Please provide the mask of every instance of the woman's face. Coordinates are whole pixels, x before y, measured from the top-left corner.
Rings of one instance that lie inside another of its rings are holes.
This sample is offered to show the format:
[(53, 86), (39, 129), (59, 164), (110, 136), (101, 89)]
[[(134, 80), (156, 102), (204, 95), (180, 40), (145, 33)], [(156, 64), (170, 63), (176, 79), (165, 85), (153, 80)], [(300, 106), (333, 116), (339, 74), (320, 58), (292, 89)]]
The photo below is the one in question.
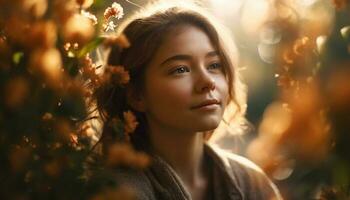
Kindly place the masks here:
[(228, 99), (228, 85), (221, 62), (216, 50), (207, 35), (201, 29), (188, 25), (179, 25), (169, 31), (146, 70), (145, 79), (145, 89), (142, 96), (142, 100), (147, 118), (149, 124), (171, 129), (173, 131), (192, 132), (213, 130), (218, 126), (222, 118)]

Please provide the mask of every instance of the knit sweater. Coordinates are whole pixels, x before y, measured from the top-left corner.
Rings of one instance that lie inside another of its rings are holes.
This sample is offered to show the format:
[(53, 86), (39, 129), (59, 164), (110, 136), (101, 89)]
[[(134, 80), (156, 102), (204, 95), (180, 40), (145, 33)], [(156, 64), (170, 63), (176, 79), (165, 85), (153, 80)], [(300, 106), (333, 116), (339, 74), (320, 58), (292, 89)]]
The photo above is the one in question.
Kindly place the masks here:
[[(250, 161), (242, 157), (223, 150), (218, 147), (205, 143), (205, 154), (211, 159), (211, 173), (210, 194), (206, 195), (206, 199), (225, 200), (283, 200), (275, 185), (269, 179), (262, 170)], [(192, 198), (179, 177), (168, 163), (158, 156), (152, 155), (152, 165), (145, 170), (141, 171), (130, 169), (125, 169), (117, 170), (116, 177), (118, 181), (134, 190), (136, 194), (137, 199), (142, 200), (191, 200)]]

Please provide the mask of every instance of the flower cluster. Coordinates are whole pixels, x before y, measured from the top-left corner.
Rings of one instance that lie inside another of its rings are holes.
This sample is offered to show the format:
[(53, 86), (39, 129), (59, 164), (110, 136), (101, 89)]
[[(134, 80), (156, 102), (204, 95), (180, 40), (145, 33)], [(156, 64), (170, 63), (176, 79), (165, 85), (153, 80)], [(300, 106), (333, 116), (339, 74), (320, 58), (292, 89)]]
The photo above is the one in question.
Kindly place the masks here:
[(111, 146), (110, 146), (108, 150), (106, 164), (110, 167), (114, 167), (122, 165), (127, 166), (132, 166), (136, 168), (144, 168), (149, 165), (150, 161), (150, 160), (149, 156), (144, 153), (140, 152), (135, 152), (130, 145), (131, 144), (121, 143), (117, 143)]
[[(99, 192), (97, 188), (94, 194), (84, 193), (88, 184), (88, 176), (95, 172), (87, 172), (87, 161), (93, 153), (92, 149), (99, 128), (87, 122), (98, 117), (93, 113), (91, 97), (93, 89), (100, 86), (106, 80), (123, 85), (129, 82), (129, 73), (121, 66), (108, 67), (105, 74), (99, 75), (100, 66), (95, 63), (95, 49), (101, 44), (116, 44), (126, 49), (130, 44), (124, 35), (117, 37), (105, 38), (97, 36), (99, 19), (88, 10), (94, 4), (94, 0), (69, 0), (65, 1), (57, 0), (36, 0), (4, 1), (0, 0), (0, 94), (0, 159), (2, 163), (0, 167), (0, 199), (47, 199), (53, 196), (60, 199), (89, 199)], [(115, 144), (109, 151), (109, 156), (105, 167), (121, 165), (129, 165), (141, 168), (148, 165), (150, 159), (145, 155), (134, 151), (131, 147), (124, 144)], [(130, 111), (124, 113), (124, 118), (121, 124), (122, 132), (126, 134), (131, 134), (138, 124), (134, 115)], [(123, 9), (118, 3), (113, 3), (111, 7), (107, 8), (102, 23), (113, 18), (120, 19), (123, 15)], [(132, 197), (131, 192), (107, 187), (102, 188), (111, 194), (123, 197)], [(58, 181), (63, 175), (65, 181)], [(69, 182), (71, 190), (66, 189)], [(98, 184), (103, 185), (102, 178)]]
[(112, 31), (114, 30), (116, 26), (113, 20), (113, 18), (119, 19), (123, 17), (124, 14), (123, 7), (119, 4), (115, 2), (111, 5), (111, 6), (106, 9), (104, 13), (104, 17), (105, 21), (104, 20), (103, 28), (105, 32)]
[(123, 9), (120, 4), (119, 4), (115, 2), (112, 5), (105, 10), (104, 15), (105, 20), (110, 20), (110, 18), (114, 17), (118, 19), (122, 18), (124, 14)]
[(128, 83), (130, 79), (129, 72), (125, 70), (123, 66), (108, 66), (108, 67), (106, 70), (106, 77), (107, 75), (106, 81), (113, 84), (120, 85), (124, 85)]
[(128, 112), (124, 112), (123, 115), (125, 122), (124, 130), (126, 134), (129, 134), (134, 132), (138, 124), (138, 123), (135, 116), (134, 115), (131, 111), (126, 111)]

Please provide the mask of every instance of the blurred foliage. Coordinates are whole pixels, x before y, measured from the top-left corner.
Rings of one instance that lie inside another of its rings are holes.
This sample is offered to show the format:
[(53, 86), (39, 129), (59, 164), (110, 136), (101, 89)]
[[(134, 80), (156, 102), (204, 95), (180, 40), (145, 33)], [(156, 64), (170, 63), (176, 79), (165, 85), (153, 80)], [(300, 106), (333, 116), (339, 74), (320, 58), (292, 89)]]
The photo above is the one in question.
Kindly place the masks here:
[[(276, 67), (275, 72), (276, 82), (279, 88), (279, 92), (276, 99), (266, 108), (258, 129), (259, 135), (249, 146), (247, 150), (248, 156), (262, 167), (272, 177), (276, 180), (282, 192), (286, 199), (334, 199), (341, 200), (350, 199), (350, 162), (349, 151), (350, 137), (349, 133), (350, 127), (350, 64), (349, 21), (350, 9), (348, 1), (315, 1), (307, 10), (297, 6), (301, 2), (284, 0), (285, 1), (276, 1), (271, 5), (277, 13), (283, 13), (283, 15), (277, 15), (269, 19), (269, 26), (273, 28), (272, 32), (277, 29), (281, 36), (275, 46), (273, 63)], [(320, 12), (321, 8), (326, 6), (335, 8), (335, 14)]]
[[(120, 71), (112, 70), (104, 76), (97, 75), (100, 67), (90, 57), (96, 58), (96, 48), (106, 42), (121, 42), (118, 38), (109, 40), (101, 29), (113, 25), (115, 21), (123, 16), (123, 9), (117, 2), (108, 7), (104, 1), (82, 0), (69, 0), (65, 1), (57, 0), (16, 0), (12, 1), (0, 0), (0, 164), (0, 199), (107, 199), (113, 198), (132, 199), (132, 192), (128, 188), (119, 187), (117, 182), (112, 175), (112, 169), (122, 164), (144, 167), (148, 161), (144, 155), (136, 154), (130, 146), (123, 144), (114, 144), (106, 156), (97, 156), (99, 151), (93, 151), (93, 146), (96, 142), (96, 130), (100, 128), (89, 122), (97, 117), (91, 97), (93, 90), (109, 78), (120, 75)], [(118, 121), (122, 134), (125, 129), (132, 132), (133, 122), (132, 113), (126, 113), (124, 119)], [(99, 21), (91, 11), (103, 11), (104, 7), (106, 10)], [(120, 157), (121, 153), (127, 157), (127, 162)], [(128, 76), (127, 72), (123, 71), (123, 76)]]

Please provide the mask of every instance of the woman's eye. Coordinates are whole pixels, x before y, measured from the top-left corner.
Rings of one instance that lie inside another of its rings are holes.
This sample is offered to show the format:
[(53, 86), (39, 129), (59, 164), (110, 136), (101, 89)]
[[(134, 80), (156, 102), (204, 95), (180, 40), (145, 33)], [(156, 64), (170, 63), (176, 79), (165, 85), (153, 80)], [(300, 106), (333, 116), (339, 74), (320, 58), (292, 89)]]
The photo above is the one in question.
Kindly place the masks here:
[(215, 69), (213, 70), (217, 69), (220, 69), (221, 71), (221, 64), (219, 63), (213, 63), (209, 65), (208, 68), (209, 69)]
[(179, 74), (191, 71), (186, 67), (184, 66), (179, 66), (181, 67), (178, 67), (170, 72), (172, 73), (170, 74)]

